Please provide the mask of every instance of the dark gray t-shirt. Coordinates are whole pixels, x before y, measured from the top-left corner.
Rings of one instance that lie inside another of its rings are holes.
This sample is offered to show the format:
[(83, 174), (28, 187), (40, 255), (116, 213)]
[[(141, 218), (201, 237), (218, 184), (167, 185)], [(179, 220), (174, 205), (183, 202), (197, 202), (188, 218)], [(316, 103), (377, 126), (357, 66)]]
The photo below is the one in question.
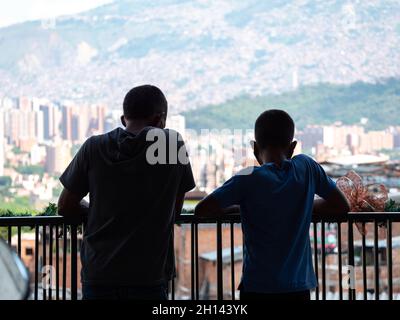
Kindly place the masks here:
[(119, 128), (103, 135), (92, 137), (85, 142), (60, 179), (65, 188), (77, 195), (83, 197), (89, 193), (90, 207), (87, 224), (85, 228), (81, 252), (83, 284), (152, 286), (160, 284), (171, 279), (174, 273), (173, 246), (174, 207), (177, 194), (190, 191), (195, 185), (190, 164), (177, 161), (167, 164), (150, 164), (146, 155), (150, 146), (154, 147), (154, 142), (146, 140), (146, 136), (150, 131), (166, 135), (167, 156), (177, 159), (177, 153), (186, 153), (184, 143), (178, 139), (175, 131), (156, 129), (149, 126), (136, 135)]

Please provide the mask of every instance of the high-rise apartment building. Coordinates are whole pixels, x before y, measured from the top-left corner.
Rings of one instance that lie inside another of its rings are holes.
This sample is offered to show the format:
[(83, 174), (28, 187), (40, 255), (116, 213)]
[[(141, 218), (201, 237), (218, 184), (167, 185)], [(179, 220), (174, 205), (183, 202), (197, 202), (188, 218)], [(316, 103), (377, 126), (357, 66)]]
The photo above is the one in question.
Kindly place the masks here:
[(61, 136), (64, 140), (71, 141), (72, 141), (73, 136), (72, 131), (73, 109), (75, 108), (71, 105), (63, 105), (61, 109), (62, 114), (61, 129)]
[(4, 174), (5, 156), (5, 151), (4, 147), (5, 141), (5, 135), (4, 118), (4, 114), (1, 110), (0, 112), (0, 176), (3, 176)]
[(46, 161), (45, 166), (46, 172), (53, 174), (61, 174), (65, 169), (68, 165), (72, 159), (71, 152), (71, 144), (66, 141), (57, 140), (51, 144), (46, 147)]

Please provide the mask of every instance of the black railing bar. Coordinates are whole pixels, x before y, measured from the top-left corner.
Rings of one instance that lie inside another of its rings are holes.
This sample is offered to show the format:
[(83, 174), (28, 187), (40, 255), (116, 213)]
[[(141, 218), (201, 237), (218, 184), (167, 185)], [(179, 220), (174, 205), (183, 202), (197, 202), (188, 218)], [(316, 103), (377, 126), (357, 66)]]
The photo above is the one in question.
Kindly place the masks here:
[(321, 264), (322, 272), (322, 299), (325, 300), (326, 300), (326, 263), (325, 244), (325, 223), (323, 220), (321, 223), (321, 258), (322, 266)]
[(221, 301), (222, 300), (224, 295), (223, 288), (223, 270), (222, 243), (222, 226), (221, 222), (217, 222), (217, 299)]
[(66, 300), (66, 296), (67, 276), (67, 260), (68, 236), (68, 232), (67, 225), (64, 224), (63, 227), (63, 262), (62, 266), (63, 270), (62, 272), (63, 276), (62, 283), (63, 283), (62, 294), (62, 299), (65, 300)]
[(198, 224), (195, 224), (195, 284), (196, 292), (195, 297), (196, 295), (196, 300), (199, 300), (199, 245), (198, 228)]
[(378, 224), (375, 220), (374, 227), (374, 268), (375, 288), (375, 300), (379, 300), (380, 299), (379, 295), (380, 291), (379, 278), (379, 252), (378, 243), (379, 239), (378, 228)]
[(173, 268), (173, 273), (172, 278), (169, 283), (170, 288), (171, 292), (171, 300), (175, 300), (175, 280), (177, 272), (176, 268), (176, 264), (175, 247), (175, 227), (173, 227), (172, 230), (172, 236), (173, 240), (172, 241), (174, 246), (173, 255), (173, 259), (174, 263)]
[[(49, 265), (51, 269), (51, 273), (52, 272), (53, 262), (53, 225), (49, 225)], [(49, 287), (49, 300), (52, 300), (52, 290), (53, 280), (54, 274), (50, 274), (50, 277), (49, 282), (50, 280)]]
[(356, 298), (355, 292), (355, 288), (352, 288), (353, 282), (353, 277), (355, 277), (354, 270), (355, 265), (354, 260), (354, 241), (353, 226), (353, 222), (350, 218), (348, 225), (348, 265), (354, 269), (348, 271), (350, 271), (349, 275), (349, 287), (348, 292), (349, 296), (349, 300), (355, 300)]
[(230, 228), (230, 242), (231, 248), (230, 252), (231, 260), (231, 290), (232, 300), (235, 300), (235, 294), (236, 290), (235, 285), (235, 254), (234, 249), (235, 245), (234, 236), (234, 223), (231, 223)]
[[(366, 236), (364, 232), (362, 235), (362, 262), (363, 282), (363, 294), (364, 300), (367, 300), (368, 298), (367, 286), (368, 284), (367, 279), (367, 275), (366, 256)], [(362, 226), (365, 231), (366, 225), (367, 224), (363, 223)]]
[[(46, 252), (46, 246), (47, 248), (46, 239), (46, 225), (43, 225), (42, 228), (42, 267), (41, 273), (42, 275), (42, 279), (43, 279), (43, 273), (44, 269), (43, 269), (46, 265), (47, 264), (46, 257), (47, 259)], [(43, 293), (43, 300), (46, 300), (46, 288), (44, 285), (42, 289)], [(42, 286), (44, 283), (44, 281), (42, 280)], [(47, 283), (46, 284), (47, 286)]]
[(35, 239), (34, 256), (35, 254), (34, 261), (34, 277), (35, 281), (34, 288), (34, 300), (38, 300), (38, 283), (39, 279), (38, 275), (39, 269), (38, 271), (39, 265), (39, 228), (38, 224), (35, 228)]
[(318, 232), (317, 223), (315, 222), (313, 222), (313, 228), (314, 256), (314, 268), (317, 281), (317, 286), (315, 291), (316, 299), (317, 300), (319, 300), (319, 273), (318, 254), (318, 247), (317, 230)]
[(195, 265), (194, 248), (195, 244), (194, 225), (195, 225), (192, 221), (191, 226), (190, 232), (191, 237), (190, 248), (191, 270), (191, 299), (194, 300), (195, 298)]
[(174, 302), (175, 299), (175, 275), (171, 281), (171, 298)]
[(338, 271), (339, 289), (339, 299), (342, 300), (343, 300), (343, 294), (342, 275), (342, 249), (341, 230), (341, 223), (339, 223), (337, 224), (338, 236)]
[(60, 277), (59, 270), (59, 256), (60, 258), (59, 251), (59, 225), (56, 225), (55, 228), (55, 232), (56, 240), (55, 238), (56, 244), (56, 249), (55, 253), (56, 257), (56, 295), (56, 300), (58, 300), (60, 299), (59, 290), (60, 289), (59, 286)]
[(71, 300), (77, 300), (77, 288), (78, 284), (77, 273), (77, 257), (78, 253), (77, 232), (77, 226), (75, 225), (71, 225), (70, 227), (71, 241)]
[(8, 226), (8, 245), (11, 246), (12, 246), (12, 226)]
[(21, 257), (21, 250), (22, 252), (21, 243), (21, 226), (18, 226), (17, 229), (17, 242), (18, 250), (17, 248), (18, 256)]
[(389, 221), (387, 221), (387, 250), (388, 266), (387, 264), (388, 270), (388, 276), (389, 296), (389, 300), (393, 300), (393, 270), (392, 263), (393, 265), (392, 254), (392, 223)]

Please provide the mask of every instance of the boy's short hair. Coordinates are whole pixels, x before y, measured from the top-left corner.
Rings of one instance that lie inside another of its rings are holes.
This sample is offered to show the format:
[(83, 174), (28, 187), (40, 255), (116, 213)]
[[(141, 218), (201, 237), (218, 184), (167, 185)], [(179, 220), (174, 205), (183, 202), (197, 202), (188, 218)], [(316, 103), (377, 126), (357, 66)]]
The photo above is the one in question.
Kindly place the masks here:
[(162, 91), (158, 87), (151, 85), (144, 85), (133, 88), (129, 91), (125, 97), (123, 105), (124, 116), (128, 119), (145, 119), (159, 113), (167, 113), (168, 109), (168, 103)]
[(255, 123), (255, 138), (257, 143), (261, 148), (274, 147), (288, 147), (293, 140), (294, 137), (295, 125), (293, 120), (287, 112), (280, 110), (272, 109), (264, 112), (258, 117)]

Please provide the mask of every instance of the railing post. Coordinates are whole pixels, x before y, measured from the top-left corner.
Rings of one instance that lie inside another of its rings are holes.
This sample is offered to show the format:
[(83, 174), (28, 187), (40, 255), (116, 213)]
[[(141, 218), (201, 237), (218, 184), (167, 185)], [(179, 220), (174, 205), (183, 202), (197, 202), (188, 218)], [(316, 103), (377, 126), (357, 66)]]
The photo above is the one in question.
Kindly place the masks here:
[(375, 282), (374, 286), (375, 290), (375, 300), (379, 300), (380, 298), (380, 288), (379, 275), (380, 271), (379, 264), (379, 240), (378, 227), (378, 223), (375, 219), (374, 224), (374, 274)]
[(355, 280), (355, 276), (354, 271), (355, 267), (354, 258), (354, 249), (353, 228), (353, 222), (352, 218), (349, 218), (348, 223), (348, 251), (349, 259), (348, 263), (350, 268), (349, 271), (350, 272), (349, 277), (349, 287), (348, 291), (349, 295), (349, 300), (355, 300), (355, 288), (352, 288), (353, 285), (355, 285), (355, 281), (353, 282), (352, 276), (353, 277), (354, 275), (354, 279)]
[(75, 224), (71, 224), (70, 228), (71, 234), (71, 300), (77, 300), (77, 225)]
[(195, 256), (194, 258), (195, 252), (194, 254), (195, 248), (195, 238), (194, 225), (195, 225), (192, 221), (191, 226), (191, 248), (190, 252), (191, 260), (191, 299), (194, 300), (195, 300), (195, 267), (196, 269), (195, 262)]
[(321, 222), (321, 258), (322, 278), (322, 300), (326, 300), (326, 257), (325, 238), (325, 222), (323, 219)]
[(219, 300), (223, 300), (223, 267), (222, 246), (222, 226), (221, 221), (218, 220), (217, 223), (217, 299)]
[(392, 265), (393, 261), (392, 260), (392, 222), (388, 218), (387, 223), (387, 253), (388, 265), (387, 263), (388, 271), (388, 278), (389, 296), (389, 300), (393, 300), (393, 274), (392, 269), (393, 271)]
[(342, 300), (343, 300), (343, 294), (342, 275), (342, 239), (341, 241), (342, 236), (341, 229), (341, 224), (340, 220), (337, 224), (337, 230), (338, 250), (338, 268), (339, 272), (338, 276), (339, 280), (339, 299)]
[(319, 300), (319, 273), (318, 254), (318, 244), (317, 233), (318, 229), (317, 225), (317, 221), (315, 220), (313, 223), (313, 229), (314, 255), (314, 270), (317, 281), (317, 286), (315, 290), (315, 296), (316, 300)]
[(34, 271), (34, 282), (35, 280), (34, 287), (34, 300), (38, 300), (38, 291), (39, 271), (39, 249), (40, 251), (39, 244), (39, 225), (36, 225), (35, 228), (35, 236), (34, 263), (35, 266)]
[(231, 249), (230, 253), (231, 259), (231, 292), (232, 300), (235, 300), (235, 291), (236, 293), (235, 284), (235, 250), (234, 244), (235, 246), (234, 237), (234, 224), (235, 223), (231, 222), (230, 227), (230, 241)]

